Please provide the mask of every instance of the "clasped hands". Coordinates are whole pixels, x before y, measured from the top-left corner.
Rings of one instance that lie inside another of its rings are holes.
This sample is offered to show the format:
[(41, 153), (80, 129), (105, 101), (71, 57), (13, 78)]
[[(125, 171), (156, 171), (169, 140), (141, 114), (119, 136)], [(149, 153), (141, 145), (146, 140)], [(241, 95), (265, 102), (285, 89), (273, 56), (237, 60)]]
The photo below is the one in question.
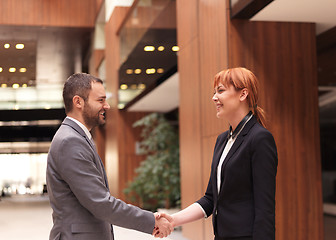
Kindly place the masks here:
[(165, 213), (160, 213), (156, 212), (155, 214), (154, 212), (155, 220), (155, 226), (152, 235), (157, 238), (162, 238), (166, 237), (171, 234), (171, 233), (174, 229), (175, 226), (174, 225), (173, 217)]

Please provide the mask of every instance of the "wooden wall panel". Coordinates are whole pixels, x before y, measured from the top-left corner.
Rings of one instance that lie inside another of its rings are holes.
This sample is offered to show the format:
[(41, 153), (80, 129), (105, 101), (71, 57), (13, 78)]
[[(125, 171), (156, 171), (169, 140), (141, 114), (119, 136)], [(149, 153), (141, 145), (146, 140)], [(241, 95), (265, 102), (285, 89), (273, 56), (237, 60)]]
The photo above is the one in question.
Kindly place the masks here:
[[(180, 50), (178, 64), (180, 79), (192, 79), (192, 84), (188, 81), (180, 81), (180, 106), (179, 110), (180, 148), (180, 163), (181, 185), (181, 195), (182, 199), (180, 207), (185, 208), (200, 198), (204, 193), (204, 189), (200, 188), (203, 182), (201, 178), (202, 174), (202, 155), (200, 109), (199, 107), (201, 103), (199, 96), (201, 90), (200, 86), (199, 61), (190, 61), (190, 59), (199, 59), (198, 41), (194, 39), (187, 45)], [(202, 221), (200, 221), (183, 226), (183, 234), (190, 239), (202, 239), (204, 229)], [(199, 231), (194, 231), (196, 227)]]
[(119, 183), (120, 175), (119, 168), (120, 170), (119, 151), (119, 134), (123, 133), (118, 129), (122, 128), (121, 123), (121, 119), (117, 105), (118, 105), (118, 90), (119, 86), (118, 79), (119, 55), (119, 39), (116, 33), (118, 27), (126, 15), (128, 8), (116, 7), (110, 19), (105, 26), (105, 41), (106, 45), (105, 50), (106, 78), (106, 91), (110, 93), (111, 97), (107, 100), (111, 107), (111, 108), (106, 114), (107, 119), (105, 124), (106, 132), (106, 140), (105, 144), (106, 148), (105, 157), (105, 164), (107, 175), (109, 181), (110, 189), (112, 195), (118, 197), (120, 192)]
[(110, 19), (106, 24), (105, 29), (106, 47), (105, 52), (106, 74), (106, 88), (107, 92), (112, 94), (112, 97), (108, 101), (111, 107), (111, 108), (107, 113), (107, 117), (105, 129), (106, 140), (105, 145), (105, 163), (107, 174), (109, 180), (111, 193), (116, 197), (125, 200), (125, 196), (123, 190), (127, 185), (127, 183), (133, 179), (135, 175), (135, 169), (145, 157), (136, 155), (135, 150), (135, 142), (140, 140), (140, 128), (133, 128), (132, 126), (134, 122), (143, 117), (146, 113), (141, 113), (121, 111), (118, 108), (118, 91), (119, 87), (118, 70), (120, 63), (120, 54), (119, 50), (120, 42), (119, 36), (116, 34), (119, 27), (127, 15), (129, 8), (127, 7), (116, 7)]
[(226, 15), (222, 13), (226, 8), (226, 1), (217, 1), (209, 0), (207, 1), (200, 1), (199, 10), (199, 34), (200, 58), (199, 58), (201, 69), (200, 67), (201, 80), (200, 82), (202, 91), (200, 92), (201, 102), (201, 115), (203, 123), (210, 123), (208, 124), (202, 124), (202, 137), (212, 136), (216, 136), (228, 128), (228, 125), (225, 121), (217, 119), (216, 114), (215, 106), (212, 100), (214, 90), (213, 86), (214, 76), (220, 71), (227, 68), (228, 64), (227, 30), (226, 23), (227, 22)]
[[(255, 72), (260, 81), (260, 105), (266, 110), (268, 118), (268, 128), (273, 133), (278, 147), (279, 163), (277, 179), (276, 218), (277, 239), (323, 239), (322, 199), (318, 113), (315, 29), (314, 24), (304, 23), (295, 23), (253, 22), (246, 20), (230, 20), (228, 7), (221, 1), (188, 0), (182, 3), (177, 0), (178, 43), (180, 47), (178, 58), (180, 77), (180, 149), (182, 196), (182, 208), (198, 199), (197, 195), (203, 194), (209, 175), (207, 167), (211, 160), (214, 141), (218, 134), (228, 128), (227, 124), (215, 118), (215, 111), (211, 102), (212, 92), (212, 83), (214, 74), (226, 67), (244, 66)], [(183, 234), (190, 239), (212, 239), (212, 231), (206, 225), (196, 222), (183, 227)], [(191, 166), (190, 158), (194, 159), (193, 168), (199, 175), (199, 166), (203, 169), (199, 176), (189, 172)], [(194, 179), (203, 179), (196, 189)]]
[(132, 124), (149, 113), (145, 113), (129, 112), (123, 111), (120, 113), (121, 117), (122, 128), (119, 126), (122, 132), (120, 134), (118, 138), (119, 144), (119, 159), (120, 165), (119, 163), (120, 168), (119, 169), (120, 173), (119, 182), (119, 196), (121, 199), (125, 199), (125, 194), (124, 196), (123, 190), (127, 185), (128, 182), (132, 180), (135, 176), (135, 170), (139, 165), (141, 161), (142, 161), (146, 158), (141, 155), (137, 155), (135, 151), (135, 146), (136, 142), (141, 140), (140, 136), (141, 132), (141, 128), (137, 127), (138, 128), (133, 128)]
[(285, 23), (263, 22), (233, 21), (231, 31), (229, 49), (231, 49), (230, 56), (230, 66), (245, 66), (257, 74), (261, 84), (262, 107), (264, 107), (269, 117), (269, 128), (275, 137), (279, 154), (279, 164), (277, 180), (277, 239), (323, 239), (322, 214), (321, 175), (319, 139), (317, 80), (315, 32), (315, 24), (301, 23)]
[[(195, 39), (198, 34), (198, 0), (185, 0), (183, 1), (176, 1), (177, 26), (177, 37), (178, 45), (181, 51), (182, 49), (194, 39)], [(199, 49), (195, 49), (195, 51), (199, 51)]]
[(9, 25), (19, 25), (42, 26), (72, 27), (93, 27), (95, 23), (95, 19), (98, 11), (97, 4), (95, 0), (53, 0), (0, 0), (0, 24)]

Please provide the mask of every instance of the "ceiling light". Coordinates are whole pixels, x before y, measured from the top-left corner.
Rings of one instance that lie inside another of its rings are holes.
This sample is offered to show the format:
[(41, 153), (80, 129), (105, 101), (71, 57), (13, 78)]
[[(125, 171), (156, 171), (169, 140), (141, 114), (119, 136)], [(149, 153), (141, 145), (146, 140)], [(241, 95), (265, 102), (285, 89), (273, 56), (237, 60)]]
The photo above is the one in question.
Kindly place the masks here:
[(25, 68), (20, 68), (19, 72), (20, 71), (22, 73), (26, 72), (28, 70)]
[(119, 103), (118, 105), (118, 109), (123, 109), (125, 106), (125, 104)]
[(22, 88), (26, 88), (27, 86), (27, 84), (23, 84), (22, 87)]
[(146, 74), (153, 74), (157, 71), (153, 68), (149, 68), (151, 69), (146, 69)]
[(137, 86), (139, 87), (137, 88), (142, 90), (146, 88), (146, 85), (144, 84), (140, 84)]
[(23, 49), (24, 48), (24, 44), (16, 44), (16, 49)]
[(51, 109), (50, 105), (46, 105), (45, 107), (44, 105), (44, 109), (48, 110)]
[(16, 104), (14, 107), (15, 110), (19, 110), (19, 105)]
[(140, 74), (141, 73), (141, 69), (135, 69), (134, 72), (136, 74)]
[(0, 66), (0, 72), (4, 71), (3, 70), (2, 66), (1, 68)]
[(125, 90), (128, 88), (127, 84), (121, 84), (120, 87), (120, 89)]
[(20, 85), (16, 83), (15, 83), (12, 85), (13, 86), (11, 87), (16, 89), (20, 87)]
[(137, 85), (135, 84), (133, 84), (129, 87), (134, 90), (137, 89)]
[(162, 68), (158, 68), (157, 71), (157, 73), (163, 73), (164, 71), (164, 69)]
[(144, 49), (144, 51), (154, 51), (155, 49), (155, 47), (153, 46), (145, 46)]
[(1, 88), (6, 88), (7, 86), (7, 84), (1, 84)]
[(9, 72), (13, 72), (12, 73), (16, 72), (16, 68), (12, 67), (10, 69), (9, 67)]
[(133, 70), (131, 69), (127, 69), (126, 72), (128, 74), (132, 74), (133, 72)]
[(165, 49), (164, 46), (159, 46), (158, 49), (158, 51), (163, 51)]
[(177, 46), (173, 46), (172, 49), (172, 51), (176, 51), (174, 52), (179, 51), (179, 47)]
[(6, 43), (5, 45), (4, 43), (4, 48), (8, 49), (10, 46), (10, 44)]

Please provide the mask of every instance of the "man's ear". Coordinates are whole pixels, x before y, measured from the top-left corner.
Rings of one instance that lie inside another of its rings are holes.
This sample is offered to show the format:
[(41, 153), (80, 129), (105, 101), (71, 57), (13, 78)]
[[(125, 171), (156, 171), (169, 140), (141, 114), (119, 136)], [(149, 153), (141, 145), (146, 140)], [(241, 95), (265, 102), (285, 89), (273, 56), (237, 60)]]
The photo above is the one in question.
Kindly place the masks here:
[(72, 100), (73, 102), (73, 104), (74, 108), (78, 108), (79, 109), (83, 108), (84, 102), (83, 98), (79, 97), (81, 96), (75, 95)]
[(248, 92), (247, 88), (245, 88), (241, 90), (240, 99), (240, 101), (244, 101), (247, 97), (248, 96)]

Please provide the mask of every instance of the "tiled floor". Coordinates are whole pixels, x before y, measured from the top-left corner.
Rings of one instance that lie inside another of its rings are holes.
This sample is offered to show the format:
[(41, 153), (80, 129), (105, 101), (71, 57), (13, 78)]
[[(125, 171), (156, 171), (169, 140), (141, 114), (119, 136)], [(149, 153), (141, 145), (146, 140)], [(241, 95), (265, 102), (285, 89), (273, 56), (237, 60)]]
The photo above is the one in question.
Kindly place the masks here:
[[(47, 240), (48, 238), (50, 229), (52, 225), (51, 218), (51, 209), (49, 205), (47, 197), (33, 197), (29, 198), (25, 197), (4, 198), (0, 203), (0, 240)], [(118, 240), (152, 240), (156, 239), (150, 235), (135, 231), (117, 227), (115, 227), (115, 239)], [(325, 240), (336, 240), (336, 216), (325, 215), (324, 220)], [(165, 240), (189, 240), (182, 236), (181, 232), (175, 231)]]

